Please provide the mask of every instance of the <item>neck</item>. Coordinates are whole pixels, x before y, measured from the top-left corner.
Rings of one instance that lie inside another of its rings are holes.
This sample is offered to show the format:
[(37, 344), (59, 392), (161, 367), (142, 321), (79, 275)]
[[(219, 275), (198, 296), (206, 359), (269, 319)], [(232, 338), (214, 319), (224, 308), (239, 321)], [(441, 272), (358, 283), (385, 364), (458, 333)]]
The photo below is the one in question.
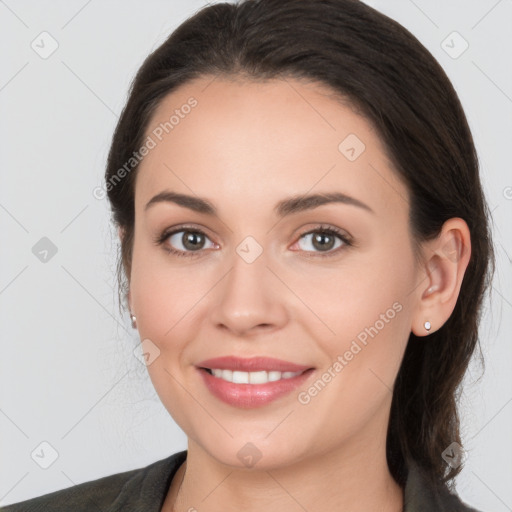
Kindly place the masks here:
[(401, 512), (403, 508), (403, 490), (392, 477), (386, 462), (385, 449), (374, 451), (374, 445), (367, 449), (355, 449), (349, 454), (346, 449), (325, 453), (304, 459), (289, 466), (270, 469), (241, 469), (219, 463), (199, 446), (189, 440), (187, 459), (175, 474), (161, 512), (188, 512), (198, 510), (205, 512), (215, 512), (277, 510), (288, 512), (300, 510), (341, 510), (353, 512), (366, 512), (371, 509), (383, 512)]

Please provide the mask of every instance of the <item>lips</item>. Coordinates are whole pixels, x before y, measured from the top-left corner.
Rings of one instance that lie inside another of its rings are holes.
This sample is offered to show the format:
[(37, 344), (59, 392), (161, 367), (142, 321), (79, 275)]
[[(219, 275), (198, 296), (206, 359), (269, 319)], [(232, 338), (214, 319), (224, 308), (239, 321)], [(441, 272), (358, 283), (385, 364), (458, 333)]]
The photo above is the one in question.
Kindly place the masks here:
[(206, 360), (197, 364), (197, 367), (211, 370), (216, 369), (248, 372), (267, 371), (292, 372), (301, 372), (313, 368), (310, 366), (297, 364), (295, 363), (273, 358), (265, 357), (241, 358), (233, 356), (225, 356)]
[(197, 366), (198, 373), (211, 394), (222, 401), (232, 406), (240, 408), (252, 408), (264, 406), (291, 393), (314, 376), (315, 371), (313, 367), (267, 357), (240, 358), (231, 356), (203, 360)]

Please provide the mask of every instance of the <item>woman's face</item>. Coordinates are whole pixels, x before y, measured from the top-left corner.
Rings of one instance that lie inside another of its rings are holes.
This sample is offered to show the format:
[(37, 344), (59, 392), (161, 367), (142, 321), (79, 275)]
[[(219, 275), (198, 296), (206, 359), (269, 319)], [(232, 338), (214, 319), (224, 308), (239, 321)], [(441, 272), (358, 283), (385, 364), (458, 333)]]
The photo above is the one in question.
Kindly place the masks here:
[[(190, 82), (168, 95), (158, 108), (146, 133), (147, 153), (137, 172), (135, 200), (136, 217), (129, 299), (148, 360), (148, 371), (161, 401), (192, 442), (220, 462), (241, 467), (250, 459), (267, 468), (290, 464), (304, 458), (338, 450), (355, 457), (372, 450), (383, 450), (394, 381), (407, 343), (422, 274), (414, 264), (408, 221), (408, 192), (391, 167), (378, 136), (367, 121), (331, 97), (320, 86), (292, 80), (262, 83), (226, 81), (209, 77)], [(216, 378), (200, 367), (205, 360), (228, 356), (243, 359), (267, 356), (311, 370), (289, 379), (267, 361), (236, 375), (235, 381), (249, 379), (249, 383), (226, 382), (237, 372), (250, 368), (230, 360), (203, 366), (229, 369)], [(148, 202), (165, 192), (190, 196), (189, 202), (165, 200)], [(323, 203), (308, 196), (342, 194), (352, 199)], [(264, 384), (265, 368), (278, 380)], [(201, 199), (210, 207), (194, 208)], [(322, 228), (339, 232), (318, 232)]]

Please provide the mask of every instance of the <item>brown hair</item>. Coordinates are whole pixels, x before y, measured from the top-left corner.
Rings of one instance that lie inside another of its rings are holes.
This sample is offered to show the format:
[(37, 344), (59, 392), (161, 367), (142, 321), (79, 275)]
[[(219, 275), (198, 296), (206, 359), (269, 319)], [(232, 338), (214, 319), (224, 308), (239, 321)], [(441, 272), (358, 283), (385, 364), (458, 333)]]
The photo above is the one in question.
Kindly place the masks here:
[(461, 444), (457, 403), (461, 382), (478, 341), (478, 329), (484, 296), (494, 272), (494, 254), (489, 226), (490, 215), (481, 187), (476, 151), (464, 112), (455, 90), (441, 67), (423, 45), (400, 24), (357, 0), (243, 0), (237, 4), (221, 3), (205, 7), (179, 26), (162, 45), (147, 57), (132, 83), (128, 100), (114, 133), (105, 176), (114, 223), (124, 231), (118, 268), (119, 289), (126, 300), (134, 234), (134, 186), (137, 164), (114, 186), (112, 179), (142, 144), (150, 117), (165, 96), (188, 81), (208, 75), (259, 80), (286, 78), (304, 79), (329, 86), (338, 97), (347, 99), (376, 129), (398, 174), (408, 187), (410, 198), (410, 226), (414, 247), (438, 235), (444, 222), (453, 217), (465, 219), (470, 231), (472, 252), (454, 311), (446, 323), (426, 339), (411, 334), (394, 387), (387, 437), (387, 460), (392, 475), (402, 486), (405, 482), (408, 458), (416, 461), (434, 485), (445, 485), (453, 490), (452, 480), (462, 468), (452, 468), (443, 461), (442, 453), (453, 441)]

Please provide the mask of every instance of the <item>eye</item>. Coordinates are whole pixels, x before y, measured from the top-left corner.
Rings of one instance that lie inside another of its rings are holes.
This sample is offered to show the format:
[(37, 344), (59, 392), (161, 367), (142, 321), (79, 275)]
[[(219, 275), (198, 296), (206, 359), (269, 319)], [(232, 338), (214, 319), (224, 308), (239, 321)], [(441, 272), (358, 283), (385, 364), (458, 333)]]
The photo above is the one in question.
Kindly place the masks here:
[(205, 247), (206, 242), (210, 241), (210, 248), (216, 248), (219, 246), (213, 243), (204, 232), (196, 228), (188, 228), (183, 226), (178, 229), (164, 231), (154, 242), (158, 245), (163, 245), (166, 251), (167, 251), (178, 256), (196, 256), (192, 253), (197, 253), (208, 247)]
[[(352, 244), (349, 237), (336, 228), (332, 227), (321, 226), (301, 235), (298, 242), (299, 248), (307, 252), (319, 253), (319, 257), (325, 255), (320, 253), (327, 253), (325, 256), (329, 256), (340, 251), (337, 250), (345, 246), (351, 246)], [(300, 241), (306, 241), (301, 247)]]

